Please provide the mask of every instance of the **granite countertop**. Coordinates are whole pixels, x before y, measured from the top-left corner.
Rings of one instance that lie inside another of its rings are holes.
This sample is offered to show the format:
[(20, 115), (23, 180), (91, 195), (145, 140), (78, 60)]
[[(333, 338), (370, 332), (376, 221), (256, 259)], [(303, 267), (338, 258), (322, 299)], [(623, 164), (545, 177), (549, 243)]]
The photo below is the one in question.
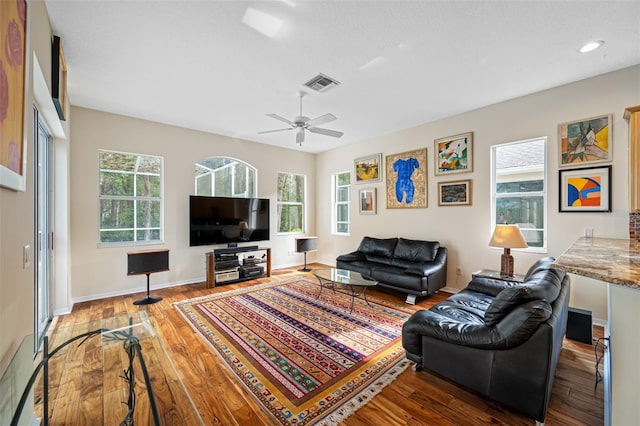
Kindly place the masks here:
[(553, 263), (553, 267), (572, 273), (635, 289), (640, 290), (640, 240), (579, 237), (572, 246)]

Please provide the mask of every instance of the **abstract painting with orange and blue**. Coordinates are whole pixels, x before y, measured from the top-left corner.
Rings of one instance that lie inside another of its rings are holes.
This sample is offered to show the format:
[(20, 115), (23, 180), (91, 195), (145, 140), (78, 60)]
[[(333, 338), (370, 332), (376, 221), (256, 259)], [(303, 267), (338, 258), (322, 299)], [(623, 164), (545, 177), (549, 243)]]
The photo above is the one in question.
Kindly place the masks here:
[(569, 178), (567, 182), (567, 202), (568, 206), (577, 207), (581, 206), (585, 207), (587, 206), (594, 207), (601, 206), (601, 176), (595, 176), (593, 177), (579, 177)]

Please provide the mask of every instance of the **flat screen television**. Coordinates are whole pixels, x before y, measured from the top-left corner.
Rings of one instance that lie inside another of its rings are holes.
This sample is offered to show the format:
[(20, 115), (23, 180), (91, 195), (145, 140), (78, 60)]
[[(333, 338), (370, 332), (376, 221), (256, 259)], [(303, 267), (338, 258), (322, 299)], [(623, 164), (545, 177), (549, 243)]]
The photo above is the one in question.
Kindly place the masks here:
[(265, 241), (270, 239), (269, 199), (198, 196), (191, 195), (189, 215), (190, 221), (190, 246), (196, 246), (220, 244), (235, 244), (241, 242)]

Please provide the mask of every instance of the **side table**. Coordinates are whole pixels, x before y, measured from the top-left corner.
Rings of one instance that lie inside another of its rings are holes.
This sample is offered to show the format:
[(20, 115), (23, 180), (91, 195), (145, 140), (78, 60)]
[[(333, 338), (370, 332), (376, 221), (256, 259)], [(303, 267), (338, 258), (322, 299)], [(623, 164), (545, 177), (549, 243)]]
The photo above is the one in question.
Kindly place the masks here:
[(472, 278), (485, 278), (502, 280), (515, 282), (522, 283), (525, 279), (524, 275), (516, 274), (512, 276), (507, 276), (501, 275), (500, 271), (489, 269), (481, 269), (483, 270), (476, 271), (472, 273)]

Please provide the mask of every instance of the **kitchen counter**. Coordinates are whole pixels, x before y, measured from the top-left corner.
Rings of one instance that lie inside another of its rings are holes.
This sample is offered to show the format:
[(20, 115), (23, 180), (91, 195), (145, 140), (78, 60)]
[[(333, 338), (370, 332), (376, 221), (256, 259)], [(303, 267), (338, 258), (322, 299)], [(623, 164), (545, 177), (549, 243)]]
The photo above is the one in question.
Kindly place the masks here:
[(635, 240), (581, 237), (563, 254), (553, 263), (556, 268), (572, 273), (635, 289), (640, 291), (640, 241)]
[(605, 332), (607, 347), (604, 354), (604, 370), (605, 425), (640, 425), (640, 394), (636, 391), (640, 380), (640, 364), (637, 360), (640, 349), (640, 332), (638, 328), (640, 321), (640, 241), (627, 239), (592, 238), (581, 237), (563, 254), (556, 259), (553, 267), (575, 274), (606, 282), (608, 299), (608, 320)]

